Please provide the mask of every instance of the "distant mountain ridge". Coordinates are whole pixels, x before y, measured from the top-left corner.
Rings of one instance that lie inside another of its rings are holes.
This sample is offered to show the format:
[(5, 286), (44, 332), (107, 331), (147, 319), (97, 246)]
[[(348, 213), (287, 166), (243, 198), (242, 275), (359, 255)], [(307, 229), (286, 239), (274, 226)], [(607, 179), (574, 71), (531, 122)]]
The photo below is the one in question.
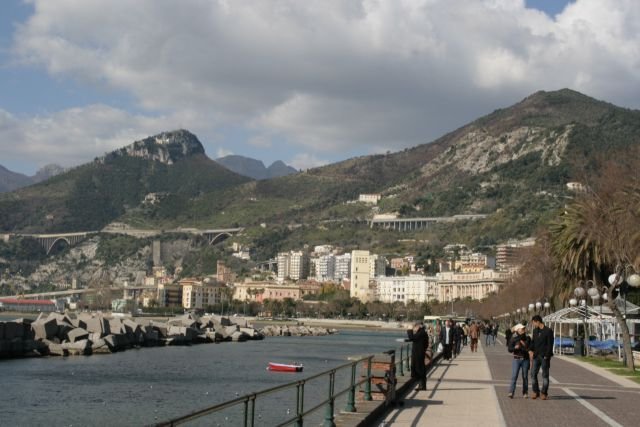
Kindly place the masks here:
[[(187, 213), (191, 208), (190, 204), (203, 194), (222, 190), (250, 181), (248, 178), (230, 171), (206, 156), (202, 145), (196, 136), (185, 130), (178, 130), (155, 135), (135, 142), (45, 181), (10, 193), (0, 194), (0, 230), (19, 230), (25, 232), (40, 232), (74, 230), (99, 230), (129, 211), (140, 211), (144, 216), (167, 215), (178, 218), (185, 212), (188, 216), (179, 221), (191, 221)], [(161, 207), (144, 203), (149, 193), (163, 193), (163, 203)]]
[(299, 171), (279, 160), (266, 167), (262, 161), (247, 157), (238, 155), (229, 155), (214, 160), (234, 172), (239, 174), (245, 176), (258, 180), (275, 178), (294, 174)]
[(49, 164), (38, 170), (34, 176), (28, 176), (20, 173), (14, 172), (1, 165), (0, 166), (0, 193), (13, 191), (23, 187), (41, 182), (61, 173), (66, 169), (56, 164)]

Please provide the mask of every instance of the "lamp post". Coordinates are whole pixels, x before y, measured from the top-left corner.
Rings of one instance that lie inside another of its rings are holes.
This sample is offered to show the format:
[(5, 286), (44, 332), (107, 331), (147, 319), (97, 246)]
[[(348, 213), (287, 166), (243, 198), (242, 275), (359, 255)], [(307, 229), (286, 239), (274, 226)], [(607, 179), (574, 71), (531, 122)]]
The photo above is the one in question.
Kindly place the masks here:
[(549, 314), (549, 310), (551, 305), (550, 304), (549, 302), (545, 302), (543, 305), (543, 306), (545, 310), (545, 314)]
[[(608, 281), (611, 286), (610, 289), (612, 290), (618, 287), (618, 292), (624, 297), (624, 311), (622, 314), (621, 330), (623, 337), (624, 348), (623, 357), (623, 362), (626, 367), (634, 369), (631, 346), (630, 336), (626, 320), (627, 310), (626, 305), (627, 294), (630, 288), (640, 288), (640, 276), (636, 271), (634, 265), (617, 265), (613, 274), (609, 276)], [(614, 309), (616, 300), (609, 302), (609, 306)], [(619, 310), (615, 310), (619, 313)]]

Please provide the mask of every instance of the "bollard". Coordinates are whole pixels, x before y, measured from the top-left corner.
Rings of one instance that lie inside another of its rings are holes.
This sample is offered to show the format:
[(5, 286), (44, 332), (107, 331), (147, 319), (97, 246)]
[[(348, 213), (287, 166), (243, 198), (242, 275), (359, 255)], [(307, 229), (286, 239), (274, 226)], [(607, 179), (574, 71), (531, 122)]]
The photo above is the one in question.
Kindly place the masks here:
[(408, 371), (406, 372), (410, 372), (410, 354), (409, 347), (410, 345), (408, 344), (407, 346), (405, 360), (405, 369)]
[(295, 427), (303, 427), (303, 419), (302, 415), (304, 411), (304, 388), (305, 382), (301, 381), (296, 386), (297, 390), (296, 397), (296, 411), (297, 419), (295, 423)]
[(335, 374), (335, 370), (330, 372), (329, 391), (329, 401), (328, 401), (325, 413), (324, 427), (335, 427), (334, 416), (334, 388)]
[(355, 402), (356, 376), (357, 362), (352, 364), (351, 369), (352, 367), (351, 376), (351, 385), (348, 396), (347, 404), (345, 408), (345, 412), (356, 412)]
[(367, 375), (367, 380), (365, 384), (365, 388), (364, 399), (366, 401), (370, 401), (372, 400), (371, 389), (371, 372), (373, 357), (375, 356), (371, 356), (368, 358)]

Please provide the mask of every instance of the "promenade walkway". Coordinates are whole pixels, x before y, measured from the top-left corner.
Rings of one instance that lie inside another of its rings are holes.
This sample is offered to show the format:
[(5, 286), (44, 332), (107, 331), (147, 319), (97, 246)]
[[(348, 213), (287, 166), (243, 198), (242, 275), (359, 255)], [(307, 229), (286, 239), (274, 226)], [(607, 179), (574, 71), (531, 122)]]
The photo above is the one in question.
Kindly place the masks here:
[(519, 380), (514, 398), (507, 398), (512, 357), (507, 351), (503, 339), (498, 339), (496, 345), (485, 346), (483, 341), (477, 353), (472, 353), (466, 346), (456, 360), (442, 362), (429, 376), (426, 391), (411, 391), (405, 398), (404, 405), (389, 412), (380, 424), (384, 426), (415, 427), (432, 425), (440, 427), (453, 426), (512, 426), (517, 427), (554, 426), (579, 427), (620, 426), (640, 426), (640, 384), (634, 382), (599, 368), (577, 361), (572, 357), (554, 357), (551, 362), (549, 400), (543, 401), (523, 398), (521, 394), (521, 380)]

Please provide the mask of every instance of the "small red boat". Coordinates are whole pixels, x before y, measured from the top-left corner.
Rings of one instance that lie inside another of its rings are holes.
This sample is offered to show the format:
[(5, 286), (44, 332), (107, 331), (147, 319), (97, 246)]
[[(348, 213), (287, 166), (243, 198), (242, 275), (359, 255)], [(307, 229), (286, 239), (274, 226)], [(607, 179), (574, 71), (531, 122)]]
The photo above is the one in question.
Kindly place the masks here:
[(270, 362), (268, 364), (267, 370), (273, 371), (284, 372), (302, 372), (303, 368), (303, 365), (299, 364), (286, 364)]

